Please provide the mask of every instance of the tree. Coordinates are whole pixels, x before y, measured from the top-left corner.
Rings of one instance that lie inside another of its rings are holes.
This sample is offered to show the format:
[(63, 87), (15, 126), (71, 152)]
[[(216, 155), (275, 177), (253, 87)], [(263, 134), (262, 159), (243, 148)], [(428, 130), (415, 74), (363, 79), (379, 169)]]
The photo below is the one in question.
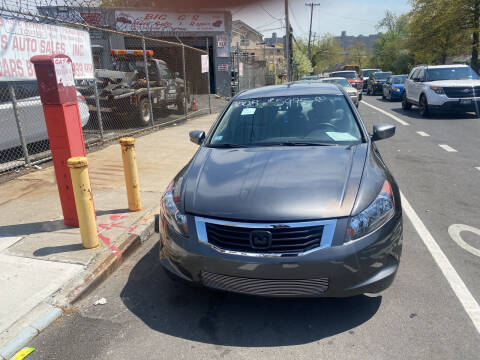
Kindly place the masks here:
[(364, 67), (363, 66), (366, 62), (367, 55), (367, 51), (366, 44), (362, 41), (360, 41), (356, 40), (353, 44), (348, 47), (347, 50), (346, 59), (348, 63), (351, 63), (355, 65), (358, 65), (360, 69)]
[(466, 45), (468, 38), (465, 34), (464, 26), (462, 24), (465, 20), (459, 14), (458, 1), (444, 0), (411, 0), (412, 5), (411, 18), (409, 26), (409, 33), (408, 46), (412, 53), (416, 62), (425, 63), (434, 63), (445, 64), (449, 56), (457, 55), (462, 52)]
[(341, 62), (343, 57), (344, 51), (339, 41), (329, 34), (327, 34), (315, 43), (312, 46), (312, 64), (315, 73), (320, 73), (330, 66), (336, 65)]
[(465, 31), (465, 37), (467, 41), (471, 39), (471, 65), (474, 70), (478, 72), (479, 70), (479, 63), (478, 59), (480, 40), (480, 0), (457, 0), (451, 2), (452, 11), (460, 20), (461, 29)]
[(311, 62), (308, 57), (306, 51), (306, 46), (304, 40), (299, 40), (294, 43), (293, 49), (293, 59), (296, 73), (298, 77), (309, 75), (313, 72), (313, 68)]
[(386, 30), (386, 32), (380, 34), (374, 44), (374, 51), (373, 55), (368, 61), (371, 66), (378, 67), (385, 71), (391, 71), (395, 73), (407, 73), (412, 59), (406, 46), (407, 42), (409, 19), (409, 15), (405, 14), (398, 16), (387, 10), (384, 17), (378, 24), (377, 27), (380, 30)]

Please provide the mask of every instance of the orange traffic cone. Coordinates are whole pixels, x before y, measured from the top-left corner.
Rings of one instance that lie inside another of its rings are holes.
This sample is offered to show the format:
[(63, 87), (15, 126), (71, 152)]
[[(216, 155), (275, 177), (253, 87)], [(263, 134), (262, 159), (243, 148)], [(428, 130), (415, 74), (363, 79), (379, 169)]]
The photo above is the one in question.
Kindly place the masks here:
[(196, 111), (197, 109), (197, 105), (195, 97), (193, 97), (192, 105), (191, 106), (190, 110), (192, 111)]

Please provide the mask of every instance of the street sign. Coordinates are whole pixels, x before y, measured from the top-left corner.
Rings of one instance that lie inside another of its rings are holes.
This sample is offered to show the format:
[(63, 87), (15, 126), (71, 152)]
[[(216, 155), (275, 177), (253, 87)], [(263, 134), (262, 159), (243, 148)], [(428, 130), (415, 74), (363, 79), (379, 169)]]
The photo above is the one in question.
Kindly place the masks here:
[(201, 57), (201, 73), (207, 73), (209, 70), (209, 59), (208, 54), (202, 54)]

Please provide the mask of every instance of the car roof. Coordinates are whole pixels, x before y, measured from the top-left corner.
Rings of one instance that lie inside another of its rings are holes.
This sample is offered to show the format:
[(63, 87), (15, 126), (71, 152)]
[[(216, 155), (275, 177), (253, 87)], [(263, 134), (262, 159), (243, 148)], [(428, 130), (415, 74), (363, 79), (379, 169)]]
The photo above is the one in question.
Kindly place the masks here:
[(356, 72), (356, 70), (351, 69), (353, 70), (348, 70), (334, 71), (331, 73), (343, 73), (352, 72)]
[(457, 68), (466, 67), (470, 67), (466, 64), (451, 64), (449, 65), (420, 65), (416, 66), (416, 68), (420, 68), (423, 67), (429, 69), (446, 68), (459, 67)]
[(392, 75), (392, 77), (409, 76), (407, 75), (409, 74), (399, 74), (395, 75)]
[(236, 100), (267, 97), (282, 96), (318, 95), (343, 95), (342, 91), (335, 84), (331, 84), (318, 82), (303, 82), (299, 83), (291, 83), (280, 85), (269, 86), (248, 90), (239, 94), (234, 98)]
[(324, 80), (345, 80), (349, 81), (345, 78), (343, 77), (329, 77), (327, 78), (320, 79), (323, 81)]

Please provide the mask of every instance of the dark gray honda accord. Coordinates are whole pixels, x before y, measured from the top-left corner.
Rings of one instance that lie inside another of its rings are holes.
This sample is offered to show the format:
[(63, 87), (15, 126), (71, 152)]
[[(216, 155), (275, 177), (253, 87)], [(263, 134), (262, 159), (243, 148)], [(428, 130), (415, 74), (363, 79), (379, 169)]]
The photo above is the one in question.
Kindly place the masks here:
[(158, 225), (160, 233), (160, 260), (169, 275), (177, 279), (219, 290), (255, 295), (289, 297), (322, 296), (337, 297), (380, 292), (391, 284), (398, 269), (402, 246), (402, 212), (398, 186), (381, 158), (375, 142), (395, 135), (395, 126), (377, 124), (370, 135), (355, 107), (344, 90), (332, 84), (307, 84), (292, 84), (260, 88), (241, 93), (230, 101), (207, 135), (202, 131), (192, 131), (189, 139), (200, 146), (192, 159), (171, 182), (162, 198)]

